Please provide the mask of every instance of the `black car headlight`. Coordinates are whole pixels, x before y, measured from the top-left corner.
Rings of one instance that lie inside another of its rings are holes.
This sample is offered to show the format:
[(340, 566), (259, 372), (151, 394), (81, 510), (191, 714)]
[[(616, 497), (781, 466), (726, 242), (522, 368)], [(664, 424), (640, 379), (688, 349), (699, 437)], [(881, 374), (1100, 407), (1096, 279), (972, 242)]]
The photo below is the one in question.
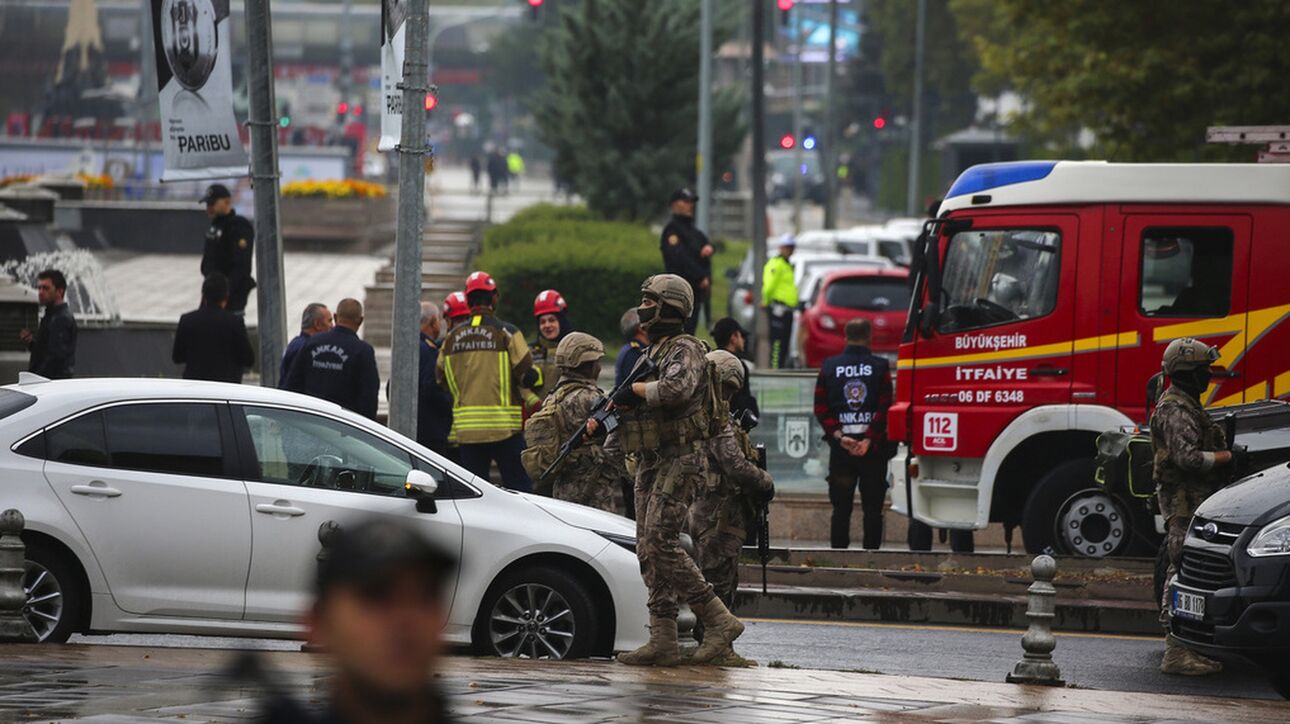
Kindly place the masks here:
[(1264, 526), (1254, 537), (1247, 548), (1247, 553), (1252, 557), (1262, 557), (1282, 555), (1290, 555), (1290, 516), (1286, 516)]
[(636, 556), (636, 538), (631, 536), (600, 531), (593, 531), (610, 542), (623, 548), (632, 554)]

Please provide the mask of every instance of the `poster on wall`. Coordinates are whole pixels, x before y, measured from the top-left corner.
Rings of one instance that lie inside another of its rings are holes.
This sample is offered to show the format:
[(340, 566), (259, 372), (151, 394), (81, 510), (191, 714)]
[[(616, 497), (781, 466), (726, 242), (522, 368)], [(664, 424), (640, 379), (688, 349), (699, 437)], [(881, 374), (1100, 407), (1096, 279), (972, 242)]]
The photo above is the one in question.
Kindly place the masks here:
[(407, 0), (382, 0), (381, 88), (381, 133), (378, 150), (384, 152), (394, 150), (401, 138), (403, 93), (399, 86), (402, 78), (406, 32)]
[(242, 144), (233, 112), (232, 81), (229, 56), (231, 52), (229, 0), (151, 0), (161, 131), (164, 150), (163, 181), (240, 177), (248, 174), (248, 156)]

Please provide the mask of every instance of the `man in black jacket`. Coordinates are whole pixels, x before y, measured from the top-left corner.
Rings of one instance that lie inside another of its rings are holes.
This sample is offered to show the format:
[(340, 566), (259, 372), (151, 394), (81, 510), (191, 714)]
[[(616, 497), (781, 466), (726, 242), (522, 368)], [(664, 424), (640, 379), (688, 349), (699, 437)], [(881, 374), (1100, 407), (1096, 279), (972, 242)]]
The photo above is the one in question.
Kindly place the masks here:
[(674, 192), (670, 199), (672, 215), (661, 234), (660, 245), (666, 272), (680, 276), (689, 283), (693, 291), (695, 302), (692, 313), (684, 327), (686, 334), (693, 334), (697, 328), (700, 309), (705, 308), (711, 285), (711, 257), (715, 251), (704, 232), (697, 228), (694, 221), (695, 205), (699, 198), (687, 187)]
[(37, 274), (37, 288), (38, 302), (45, 310), (35, 334), (26, 329), (21, 330), (18, 337), (30, 350), (29, 371), (50, 379), (61, 379), (73, 377), (77, 332), (76, 322), (65, 300), (67, 283), (63, 274), (59, 270), (47, 269)]
[(183, 377), (187, 379), (240, 383), (245, 369), (253, 366), (254, 354), (242, 318), (226, 310), (229, 294), (228, 280), (221, 274), (212, 272), (203, 282), (201, 307), (181, 316), (176, 329), (172, 358), (175, 363), (185, 365)]
[(314, 335), (296, 355), (289, 373), (285, 389), (325, 399), (372, 419), (376, 417), (379, 388), (379, 376), (373, 347), (357, 337), (357, 333), (363, 321), (363, 305), (355, 299), (347, 298), (340, 301), (335, 310), (335, 326), (331, 331)]
[(243, 315), (250, 291), (257, 285), (251, 276), (254, 238), (254, 229), (249, 220), (235, 213), (229, 189), (221, 184), (211, 184), (200, 202), (205, 204), (211, 224), (205, 237), (203, 257), (201, 263), (201, 272), (204, 277), (216, 272), (223, 274), (228, 279), (229, 295), (227, 310), (238, 315)]
[(716, 321), (711, 331), (712, 337), (718, 349), (728, 351), (738, 359), (744, 370), (742, 386), (729, 401), (732, 413), (749, 412), (755, 417), (761, 417), (757, 400), (751, 392), (749, 381), (750, 371), (745, 357), (748, 334), (736, 320), (729, 316)]

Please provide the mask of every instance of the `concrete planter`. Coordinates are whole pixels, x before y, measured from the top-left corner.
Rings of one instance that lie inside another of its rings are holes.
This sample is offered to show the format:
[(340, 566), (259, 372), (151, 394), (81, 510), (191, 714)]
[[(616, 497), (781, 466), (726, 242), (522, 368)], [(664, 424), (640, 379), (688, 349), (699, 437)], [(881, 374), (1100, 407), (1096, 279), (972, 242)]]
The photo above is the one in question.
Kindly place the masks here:
[(383, 198), (349, 198), (345, 199), (282, 197), (280, 209), (283, 240), (286, 248), (320, 251), (348, 251), (368, 253), (392, 242), (394, 238), (396, 201), (392, 194)]

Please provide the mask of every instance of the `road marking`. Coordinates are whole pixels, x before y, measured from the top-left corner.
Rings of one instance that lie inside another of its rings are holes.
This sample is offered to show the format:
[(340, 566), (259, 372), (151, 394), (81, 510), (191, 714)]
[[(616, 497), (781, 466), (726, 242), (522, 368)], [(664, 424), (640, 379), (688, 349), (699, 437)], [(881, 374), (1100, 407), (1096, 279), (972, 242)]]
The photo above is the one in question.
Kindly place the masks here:
[[(761, 618), (740, 618), (745, 622), (791, 624), (821, 626), (837, 626), (867, 628), (887, 628), (917, 630), (933, 630), (972, 633), (982, 633), (1016, 635), (1025, 633), (1025, 629), (1011, 628), (996, 628), (927, 624), (910, 624), (881, 622), (823, 621)], [(1076, 638), (1093, 638), (1150, 641), (1160, 640), (1162, 636), (1112, 634), (1106, 633), (1053, 631), (1056, 636)]]

